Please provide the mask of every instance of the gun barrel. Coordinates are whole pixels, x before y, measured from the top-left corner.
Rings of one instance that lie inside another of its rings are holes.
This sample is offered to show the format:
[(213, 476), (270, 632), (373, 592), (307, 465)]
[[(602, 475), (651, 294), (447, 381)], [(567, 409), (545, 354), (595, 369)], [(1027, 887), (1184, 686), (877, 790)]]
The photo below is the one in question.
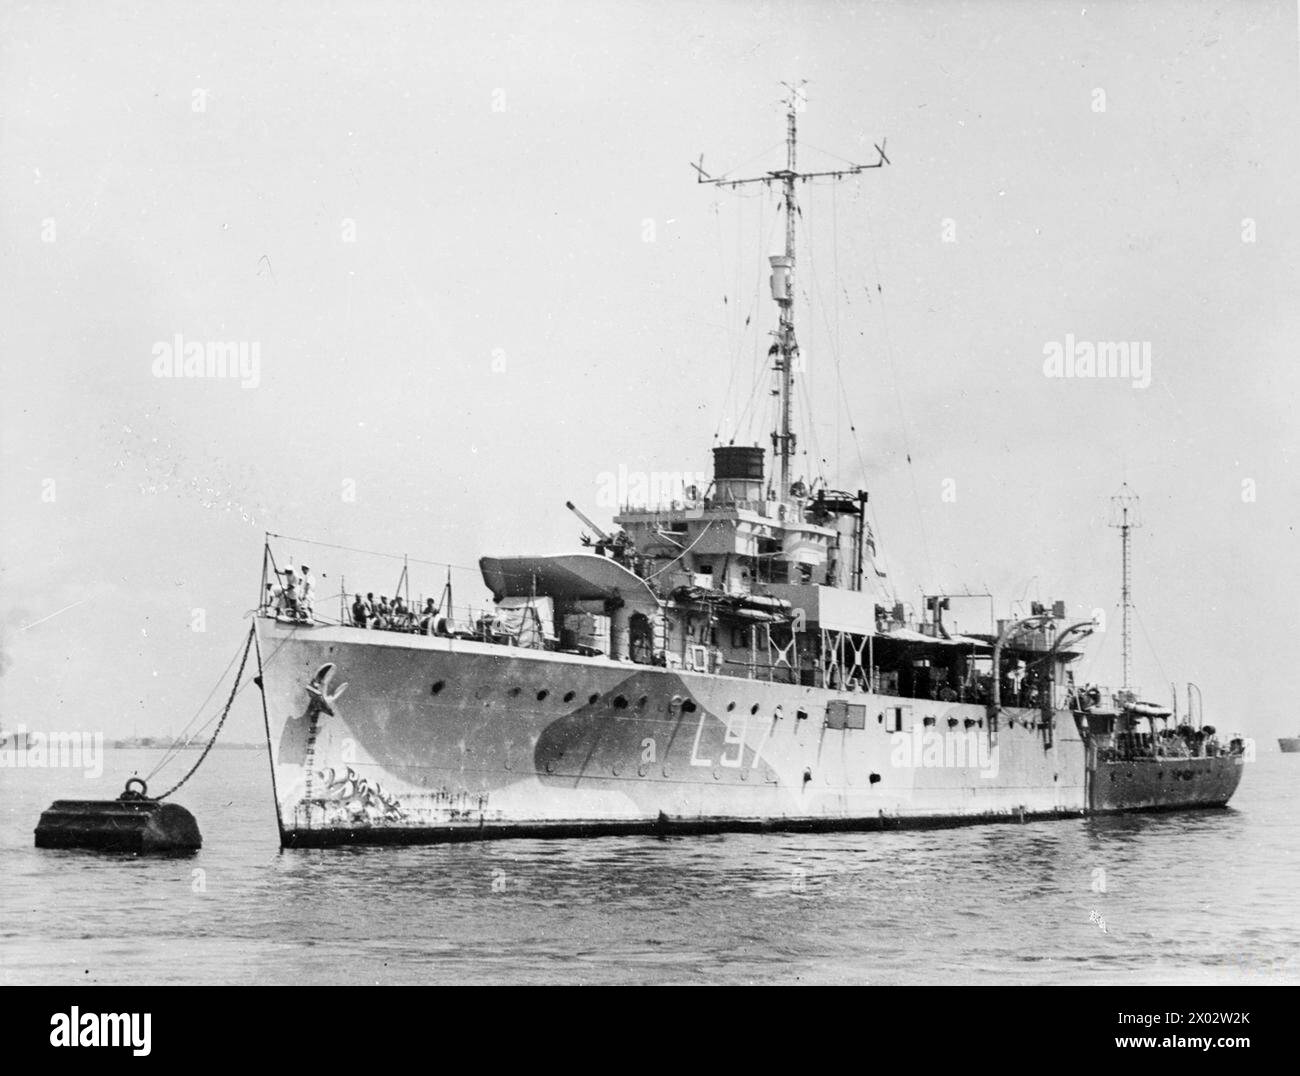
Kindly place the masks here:
[(589, 519), (583, 512), (576, 507), (572, 501), (566, 501), (566, 507), (574, 514), (601, 539), (606, 540), (610, 540), (610, 536)]

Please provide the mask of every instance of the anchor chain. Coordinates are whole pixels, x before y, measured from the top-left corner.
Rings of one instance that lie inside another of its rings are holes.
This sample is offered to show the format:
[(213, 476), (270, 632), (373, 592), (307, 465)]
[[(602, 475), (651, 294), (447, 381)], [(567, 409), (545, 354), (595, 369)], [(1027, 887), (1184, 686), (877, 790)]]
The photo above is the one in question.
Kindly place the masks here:
[[(254, 638), (255, 628), (251, 627), (231, 692), (213, 735), (192, 768), (172, 787), (154, 798), (157, 802), (163, 800), (181, 788), (194, 774), (210, 752), (228, 716), (241, 685), (242, 676)], [(128, 781), (128, 792), (123, 794), (125, 796), (129, 794), (130, 781)]]

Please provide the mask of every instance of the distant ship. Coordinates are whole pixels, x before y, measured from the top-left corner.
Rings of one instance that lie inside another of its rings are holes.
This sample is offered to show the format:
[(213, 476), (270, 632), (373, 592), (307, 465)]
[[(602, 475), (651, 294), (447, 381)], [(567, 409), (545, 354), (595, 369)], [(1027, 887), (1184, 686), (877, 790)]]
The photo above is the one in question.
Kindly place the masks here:
[(26, 751), (28, 747), (28, 732), (23, 729), (8, 731), (0, 728), (0, 751), (6, 750), (15, 752)]
[[(495, 837), (760, 830), (870, 829), (1079, 816), (1091, 813), (1226, 805), (1241, 780), (1243, 742), (1221, 743), (1214, 729), (1142, 700), (1129, 687), (1129, 507), (1124, 507), (1124, 685), (1118, 692), (1075, 683), (1071, 666), (1094, 625), (1067, 619), (1063, 603), (1044, 604), (980, 633), (957, 631), (944, 622), (950, 595), (932, 595), (915, 611), (887, 594), (867, 513), (868, 494), (794, 476), (793, 375), (800, 361), (794, 318), (796, 186), (810, 179), (855, 174), (890, 163), (881, 145), (875, 162), (821, 174), (796, 170), (796, 103), (787, 110), (787, 167), (751, 180), (714, 179), (698, 164), (699, 182), (725, 186), (762, 181), (782, 188), (786, 230), (785, 253), (769, 259), (777, 320), (771, 348), (778, 416), (770, 472), (764, 447), (730, 444), (714, 446), (712, 482), (664, 503), (625, 504), (608, 533), (582, 517), (594, 533), (582, 550), (558, 555), (484, 556), (479, 566), (496, 611), (471, 623), (457, 618), (449, 586), (418, 634), (407, 614), (392, 613), (384, 630), (307, 618), (289, 585), (257, 612), (254, 637), (279, 828), (283, 846), (470, 840)], [(261, 593), (274, 593), (275, 559), (268, 535)]]
[(1283, 737), (1278, 740), (1280, 750), (1284, 753), (1300, 753), (1300, 736), (1295, 737)]
[(174, 743), (173, 739), (169, 736), (160, 737), (134, 735), (130, 737), (114, 740), (111, 746), (115, 749), (170, 749)]

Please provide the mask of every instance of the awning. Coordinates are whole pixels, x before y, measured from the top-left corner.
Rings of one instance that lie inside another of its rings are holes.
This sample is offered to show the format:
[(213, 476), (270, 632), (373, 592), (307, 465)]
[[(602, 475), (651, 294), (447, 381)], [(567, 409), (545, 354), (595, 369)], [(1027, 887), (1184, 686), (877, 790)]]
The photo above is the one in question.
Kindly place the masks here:
[(990, 650), (989, 644), (983, 640), (960, 635), (954, 635), (947, 638), (931, 636), (904, 628), (897, 628), (892, 631), (878, 635), (876, 641), (896, 641), (911, 644), (922, 644), (934, 646), (971, 646)]
[(612, 559), (589, 553), (577, 553), (555, 556), (482, 557), (479, 562), (484, 582), (497, 600), (503, 597), (524, 597), (532, 595), (579, 601), (607, 600), (616, 597), (643, 604), (647, 598), (657, 606), (658, 602), (644, 580)]

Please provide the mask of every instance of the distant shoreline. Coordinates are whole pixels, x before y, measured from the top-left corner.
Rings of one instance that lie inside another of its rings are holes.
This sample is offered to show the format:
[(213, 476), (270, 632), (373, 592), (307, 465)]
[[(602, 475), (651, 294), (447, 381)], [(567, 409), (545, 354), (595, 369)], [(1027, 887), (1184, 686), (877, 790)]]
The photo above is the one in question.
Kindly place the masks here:
[[(110, 749), (137, 750), (199, 750), (206, 746), (205, 742), (197, 741), (186, 744), (165, 740), (153, 740), (143, 738), (135, 740), (119, 740), (104, 745)], [(248, 743), (218, 743), (212, 745), (215, 750), (264, 750), (264, 744)]]
[[(169, 736), (157, 737), (135, 737), (104, 742), (104, 748), (111, 749), (140, 750), (198, 750), (206, 746), (207, 741), (203, 739), (187, 743), (179, 743)], [(32, 732), (0, 732), (0, 748), (24, 752), (33, 749)], [(216, 742), (213, 746), (219, 750), (264, 750), (265, 743)], [(45, 739), (37, 741), (44, 751)], [(49, 734), (41, 733), (42, 738)]]

